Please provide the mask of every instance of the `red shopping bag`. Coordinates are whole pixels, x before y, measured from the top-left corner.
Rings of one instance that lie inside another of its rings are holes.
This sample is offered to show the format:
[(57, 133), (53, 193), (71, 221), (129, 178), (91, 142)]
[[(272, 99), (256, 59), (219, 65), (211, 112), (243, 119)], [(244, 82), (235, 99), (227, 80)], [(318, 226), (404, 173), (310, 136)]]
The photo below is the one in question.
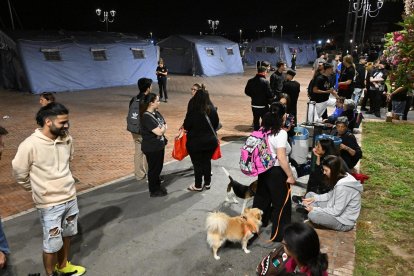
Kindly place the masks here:
[(185, 130), (181, 129), (178, 136), (176, 137), (175, 138), (174, 143), (174, 147), (172, 153), (172, 157), (175, 159), (180, 161), (184, 159), (188, 154), (186, 147), (187, 137)]
[(214, 160), (216, 160), (222, 157), (221, 153), (220, 142), (218, 139), (218, 144), (213, 154), (211, 159)]

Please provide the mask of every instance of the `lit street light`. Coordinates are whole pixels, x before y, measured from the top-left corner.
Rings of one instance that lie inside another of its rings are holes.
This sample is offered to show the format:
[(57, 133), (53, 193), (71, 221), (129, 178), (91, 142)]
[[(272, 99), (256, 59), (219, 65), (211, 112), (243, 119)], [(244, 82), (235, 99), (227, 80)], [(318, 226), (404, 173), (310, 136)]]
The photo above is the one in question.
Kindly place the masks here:
[(277, 25), (270, 25), (269, 28), (271, 30), (272, 38), (274, 35), (274, 33), (277, 28)]
[[(96, 13), (99, 18), (100, 21), (106, 23), (106, 30), (108, 33), (108, 23), (113, 23), (115, 18), (116, 12), (115, 10), (107, 11), (103, 11), (102, 13), (102, 10), (98, 8), (97, 10), (96, 8)], [(113, 19), (109, 19), (109, 14), (112, 18)], [(101, 19), (101, 14), (103, 15), (103, 19)]]
[(283, 30), (283, 26), (281, 26), (281, 38), (282, 40)]
[(212, 32), (213, 36), (215, 34), (215, 30), (216, 30), (219, 24), (219, 20), (209, 20), (211, 19), (207, 20), (209, 25), (210, 25), (211, 30), (212, 28)]
[(239, 29), (240, 39), (240, 45), (242, 42), (242, 29)]

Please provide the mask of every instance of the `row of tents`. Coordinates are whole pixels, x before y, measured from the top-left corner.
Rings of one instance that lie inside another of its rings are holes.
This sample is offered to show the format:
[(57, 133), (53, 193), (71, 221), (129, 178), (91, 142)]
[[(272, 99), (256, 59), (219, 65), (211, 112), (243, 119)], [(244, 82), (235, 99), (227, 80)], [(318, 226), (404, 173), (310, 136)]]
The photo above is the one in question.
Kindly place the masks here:
[(258, 60), (269, 60), (273, 65), (280, 60), (285, 60), (290, 67), (291, 54), (297, 52), (297, 65), (303, 65), (312, 62), (316, 59), (315, 45), (309, 42), (298, 42), (268, 38), (263, 38), (248, 44), (242, 58), (239, 44), (219, 36), (199, 36), (173, 35), (161, 41), (156, 45), (141, 37), (119, 33), (53, 32), (15, 32), (6, 34), (0, 31), (0, 87), (25, 91), (29, 91), (33, 93), (70, 91), (136, 84), (138, 79), (142, 77), (150, 78), (156, 81), (155, 72), (159, 58), (163, 59), (170, 73), (191, 75), (212, 76), (227, 74), (240, 74), (244, 72), (244, 64), (255, 65)]

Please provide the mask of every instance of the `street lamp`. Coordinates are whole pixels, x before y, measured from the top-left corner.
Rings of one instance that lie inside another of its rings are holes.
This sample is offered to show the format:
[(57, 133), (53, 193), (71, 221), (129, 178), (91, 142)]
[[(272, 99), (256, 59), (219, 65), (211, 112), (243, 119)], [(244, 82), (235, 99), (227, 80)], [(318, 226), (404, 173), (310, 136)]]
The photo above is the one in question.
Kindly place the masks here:
[[(108, 23), (113, 23), (115, 18), (116, 12), (115, 10), (107, 11), (102, 11), (103, 10), (99, 9), (100, 8), (96, 9), (96, 13), (99, 18), (100, 21), (106, 23), (106, 30), (108, 33)], [(103, 15), (103, 19), (101, 19), (101, 14)], [(109, 18), (109, 14), (112, 18), (112, 19)]]
[(219, 20), (210, 20), (209, 18), (208, 23), (209, 24), (211, 29), (212, 29), (212, 33), (213, 35), (215, 34), (215, 30), (216, 30), (219, 24)]
[(352, 5), (353, 11), (355, 15), (354, 27), (352, 39), (355, 43), (356, 41), (356, 32), (358, 21), (358, 19), (361, 19), (360, 33), (361, 37), (361, 44), (363, 44), (364, 40), (366, 24), (368, 16), (372, 18), (378, 16), (380, 10), (383, 6), (384, 2), (384, 0), (369, 1), (370, 0), (358, 0), (355, 2), (352, 0)]
[(269, 28), (271, 30), (272, 38), (274, 35), (274, 33), (277, 28), (277, 25), (270, 25)]
[(258, 33), (258, 38), (260, 38), (260, 33), (264, 33), (267, 31), (265, 30), (256, 30), (257, 35)]
[(283, 30), (283, 26), (281, 26), (281, 40), (282, 38)]
[(240, 45), (242, 42), (242, 29), (239, 29), (240, 41)]

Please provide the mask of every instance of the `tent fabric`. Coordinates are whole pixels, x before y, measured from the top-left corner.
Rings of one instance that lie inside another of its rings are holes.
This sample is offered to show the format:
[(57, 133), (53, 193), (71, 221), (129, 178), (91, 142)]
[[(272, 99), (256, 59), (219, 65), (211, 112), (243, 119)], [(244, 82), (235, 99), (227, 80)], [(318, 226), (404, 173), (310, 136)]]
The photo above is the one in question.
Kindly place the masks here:
[(16, 43), (8, 36), (4, 32), (0, 31), (0, 88), (10, 89), (27, 90), (28, 86), (24, 71), (19, 57)]
[(266, 60), (275, 66), (277, 62), (281, 60), (286, 62), (289, 67), (291, 67), (291, 61), (292, 53), (296, 50), (296, 65), (306, 65), (312, 62), (317, 58), (316, 47), (314, 43), (305, 41), (293, 40), (282, 40), (270, 37), (266, 37), (253, 41), (247, 45), (245, 56), (245, 59), (248, 65), (255, 65), (257, 61)]
[(224, 38), (217, 36), (199, 36), (173, 35), (159, 42), (160, 54), (169, 70), (170, 73), (210, 76), (214, 76), (226, 74), (236, 74), (244, 72), (238, 44)]
[[(48, 34), (16, 33), (14, 35), (19, 53), (29, 85), (29, 90), (33, 93), (37, 94), (47, 91), (59, 92), (64, 91), (70, 91), (136, 84), (138, 79), (142, 77), (150, 78), (156, 81), (155, 71), (158, 58), (158, 49), (150, 42), (138, 37), (112, 33), (66, 33)], [(45, 52), (58, 50), (61, 60), (46, 60)], [(99, 50), (107, 56), (95, 61), (94, 50)], [(143, 58), (134, 58), (133, 49), (137, 49), (143, 54)]]

